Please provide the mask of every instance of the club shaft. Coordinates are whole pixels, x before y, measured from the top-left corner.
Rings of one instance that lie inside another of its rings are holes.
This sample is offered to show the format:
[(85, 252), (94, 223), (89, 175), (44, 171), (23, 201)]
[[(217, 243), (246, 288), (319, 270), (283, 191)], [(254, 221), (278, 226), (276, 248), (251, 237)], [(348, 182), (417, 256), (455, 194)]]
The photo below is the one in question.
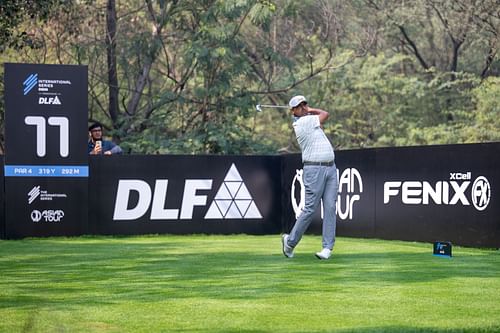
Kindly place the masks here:
[(273, 105), (266, 105), (263, 104), (259, 105), (260, 107), (271, 108), (279, 108), (288, 109), (288, 107), (287, 106)]

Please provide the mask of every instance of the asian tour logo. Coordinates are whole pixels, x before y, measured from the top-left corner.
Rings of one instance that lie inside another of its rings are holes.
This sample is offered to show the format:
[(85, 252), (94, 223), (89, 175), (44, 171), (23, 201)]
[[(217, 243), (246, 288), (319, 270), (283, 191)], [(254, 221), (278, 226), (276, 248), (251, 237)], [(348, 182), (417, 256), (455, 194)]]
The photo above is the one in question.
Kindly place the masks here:
[(33, 210), (30, 215), (33, 222), (37, 223), (42, 221), (47, 222), (61, 222), (64, 216), (65, 215), (63, 210), (45, 210), (41, 211), (37, 210)]
[[(354, 217), (355, 203), (361, 200), (361, 196), (363, 192), (363, 181), (360, 172), (355, 168), (347, 168), (339, 175), (339, 171), (337, 168), (337, 177), (339, 186), (336, 204), (336, 212), (340, 220), (352, 220)], [(305, 203), (305, 188), (303, 178), (303, 169), (297, 169), (294, 177), (292, 181), (291, 192), (291, 201), (294, 212), (297, 218), (303, 210)], [(323, 218), (323, 200), (321, 203), (321, 215)], [(298, 184), (296, 189), (297, 182)]]
[(23, 94), (26, 95), (38, 84), (38, 75), (37, 73), (33, 73), (28, 76), (23, 83)]

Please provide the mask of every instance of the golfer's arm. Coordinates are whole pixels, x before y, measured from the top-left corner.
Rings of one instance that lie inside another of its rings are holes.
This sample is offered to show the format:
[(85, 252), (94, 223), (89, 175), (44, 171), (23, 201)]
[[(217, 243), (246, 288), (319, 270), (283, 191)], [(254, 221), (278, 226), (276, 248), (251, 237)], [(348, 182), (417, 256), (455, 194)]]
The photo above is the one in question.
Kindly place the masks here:
[(329, 115), (330, 114), (326, 111), (320, 109), (314, 108), (309, 107), (308, 112), (313, 115), (318, 115), (320, 123), (323, 124), (328, 119)]

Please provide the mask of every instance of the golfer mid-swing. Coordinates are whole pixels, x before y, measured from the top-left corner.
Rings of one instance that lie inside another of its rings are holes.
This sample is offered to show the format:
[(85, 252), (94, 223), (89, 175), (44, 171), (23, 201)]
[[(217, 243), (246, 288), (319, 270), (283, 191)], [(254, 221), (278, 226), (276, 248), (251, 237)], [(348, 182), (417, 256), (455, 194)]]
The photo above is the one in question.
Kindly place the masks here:
[(305, 189), (305, 206), (298, 217), (290, 234), (282, 234), (282, 240), (283, 254), (289, 258), (293, 257), (293, 252), (312, 220), (314, 214), (323, 199), (322, 251), (316, 253), (316, 257), (320, 259), (326, 259), (330, 257), (335, 242), (336, 222), (336, 205), (338, 186), (336, 167), (334, 161), (334, 149), (323, 131), (322, 126), (329, 116), (328, 112), (323, 110), (309, 107), (305, 96), (294, 96), (289, 102), (294, 121), (293, 127), (302, 152), (303, 170), (303, 182)]

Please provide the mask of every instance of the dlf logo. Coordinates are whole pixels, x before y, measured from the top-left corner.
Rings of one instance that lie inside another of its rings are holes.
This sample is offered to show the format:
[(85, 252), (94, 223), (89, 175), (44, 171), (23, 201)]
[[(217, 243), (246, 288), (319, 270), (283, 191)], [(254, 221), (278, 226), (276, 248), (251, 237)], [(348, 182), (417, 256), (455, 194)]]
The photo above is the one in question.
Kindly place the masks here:
[[(207, 195), (199, 194), (198, 191), (211, 190), (213, 179), (185, 179), (181, 209), (165, 208), (168, 186), (168, 179), (156, 179), (153, 191), (147, 182), (140, 180), (119, 180), (113, 217), (114, 221), (133, 220), (138, 219), (144, 216), (151, 206), (150, 220), (188, 220), (193, 218), (193, 213), (195, 206), (207, 206)], [(262, 219), (262, 216), (244, 182), (234, 164), (232, 164), (205, 215), (204, 219)], [(131, 192), (137, 192), (138, 200), (134, 207), (129, 207)]]
[(53, 97), (39, 97), (39, 104), (48, 105), (60, 105), (62, 104), (60, 100), (57, 96)]

